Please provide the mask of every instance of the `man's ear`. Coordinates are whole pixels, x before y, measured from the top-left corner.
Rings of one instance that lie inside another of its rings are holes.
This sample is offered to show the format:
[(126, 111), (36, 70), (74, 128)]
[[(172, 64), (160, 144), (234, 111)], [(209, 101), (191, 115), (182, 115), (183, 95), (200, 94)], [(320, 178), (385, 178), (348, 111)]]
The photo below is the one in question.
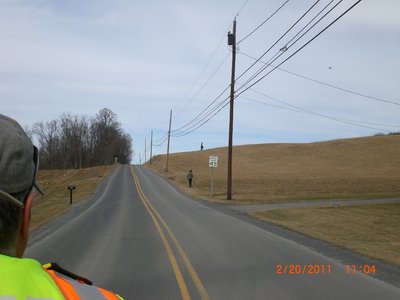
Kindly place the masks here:
[(16, 257), (22, 257), (26, 248), (29, 236), (29, 227), (31, 218), (31, 214), (33, 199), (33, 195), (31, 192), (27, 197), (26, 201), (25, 202), (22, 214), (23, 214), (22, 219), (22, 221), (17, 242), (16, 253)]

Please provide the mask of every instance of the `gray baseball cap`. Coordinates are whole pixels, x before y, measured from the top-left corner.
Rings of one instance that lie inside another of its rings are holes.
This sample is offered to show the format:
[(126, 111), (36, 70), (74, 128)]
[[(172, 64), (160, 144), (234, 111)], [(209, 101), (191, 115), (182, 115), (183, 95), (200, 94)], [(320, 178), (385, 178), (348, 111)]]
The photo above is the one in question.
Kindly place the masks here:
[(36, 174), (38, 166), (38, 153), (37, 149), (33, 144), (21, 126), (14, 120), (4, 115), (0, 114), (0, 200), (7, 200), (13, 202), (23, 208), (23, 203), (11, 195), (22, 192), (34, 187), (41, 193), (44, 194), (36, 181)]

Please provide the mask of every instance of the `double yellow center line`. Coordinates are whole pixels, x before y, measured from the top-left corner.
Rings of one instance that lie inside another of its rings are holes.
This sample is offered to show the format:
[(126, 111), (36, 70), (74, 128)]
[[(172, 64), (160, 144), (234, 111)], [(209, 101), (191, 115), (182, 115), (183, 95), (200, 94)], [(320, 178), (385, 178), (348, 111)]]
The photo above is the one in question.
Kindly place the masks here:
[(190, 300), (191, 298), (185, 281), (171, 246), (169, 243), (165, 233), (169, 236), (182, 260), (202, 300), (208, 300), (209, 298), (208, 294), (190, 261), (185, 252), (172, 231), (168, 225), (146, 197), (141, 187), (137, 176), (131, 166), (131, 172), (140, 198), (153, 221), (165, 248), (173, 270), (180, 290), (181, 295), (183, 300)]

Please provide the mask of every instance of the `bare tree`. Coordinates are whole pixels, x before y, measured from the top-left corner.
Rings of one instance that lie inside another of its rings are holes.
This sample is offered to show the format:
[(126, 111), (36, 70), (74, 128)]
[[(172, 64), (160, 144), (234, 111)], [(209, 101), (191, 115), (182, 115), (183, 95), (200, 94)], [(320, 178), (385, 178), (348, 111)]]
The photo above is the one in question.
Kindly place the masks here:
[(57, 167), (57, 159), (58, 149), (60, 145), (59, 130), (58, 120), (53, 120), (45, 123), (41, 122), (38, 122), (34, 124), (32, 129), (33, 133), (37, 135), (39, 140), (40, 148), (40, 154), (41, 164), (50, 169)]
[(118, 157), (119, 162), (124, 163), (129, 163), (132, 156), (132, 140), (130, 136), (123, 131), (115, 113), (105, 107), (99, 111), (94, 118), (89, 118), (68, 113), (62, 114), (59, 119), (46, 122), (38, 122), (33, 125), (32, 132), (37, 136), (40, 146), (40, 151), (41, 167), (50, 169), (59, 168), (76, 168), (89, 167), (99, 165), (105, 165), (114, 163), (114, 158)]

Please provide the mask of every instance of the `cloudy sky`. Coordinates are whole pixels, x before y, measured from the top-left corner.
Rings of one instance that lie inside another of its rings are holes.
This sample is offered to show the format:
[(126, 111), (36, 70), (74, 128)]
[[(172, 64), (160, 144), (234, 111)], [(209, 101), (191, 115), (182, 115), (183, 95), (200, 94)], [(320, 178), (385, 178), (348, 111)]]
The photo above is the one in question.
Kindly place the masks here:
[[(198, 150), (202, 141), (206, 148), (227, 146), (229, 106), (225, 107), (209, 120), (226, 102), (229, 91), (231, 64), (231, 49), (227, 44), (226, 34), (232, 27), (233, 17), (237, 17), (237, 32), (238, 50), (237, 57), (234, 144), (290, 142), (308, 142), (369, 135), (400, 130), (399, 80), (400, 76), (400, 0), (364, 0), (296, 54), (294, 53), (357, 1), (320, 0), (304, 18), (299, 18), (317, 1), (253, 0), (191, 0), (146, 1), (122, 0), (109, 1), (103, 0), (0, 0), (0, 112), (16, 119), (25, 126), (31, 126), (34, 122), (56, 119), (64, 112), (92, 116), (105, 106), (117, 114), (124, 130), (132, 136), (136, 153), (134, 161), (138, 162), (140, 152), (143, 160), (145, 137), (148, 142), (153, 128), (155, 143), (163, 143), (168, 128), (169, 114), (173, 110), (171, 152)], [(337, 4), (336, 8), (306, 33), (310, 26)], [(166, 142), (152, 151), (157, 154), (166, 152)], [(272, 48), (253, 67), (246, 71), (268, 48)], [(299, 19), (297, 25), (279, 40), (286, 31)], [(273, 68), (288, 58), (277, 70)], [(263, 79), (247, 89), (253, 83), (265, 75)], [(251, 80), (264, 67), (264, 71)]]

